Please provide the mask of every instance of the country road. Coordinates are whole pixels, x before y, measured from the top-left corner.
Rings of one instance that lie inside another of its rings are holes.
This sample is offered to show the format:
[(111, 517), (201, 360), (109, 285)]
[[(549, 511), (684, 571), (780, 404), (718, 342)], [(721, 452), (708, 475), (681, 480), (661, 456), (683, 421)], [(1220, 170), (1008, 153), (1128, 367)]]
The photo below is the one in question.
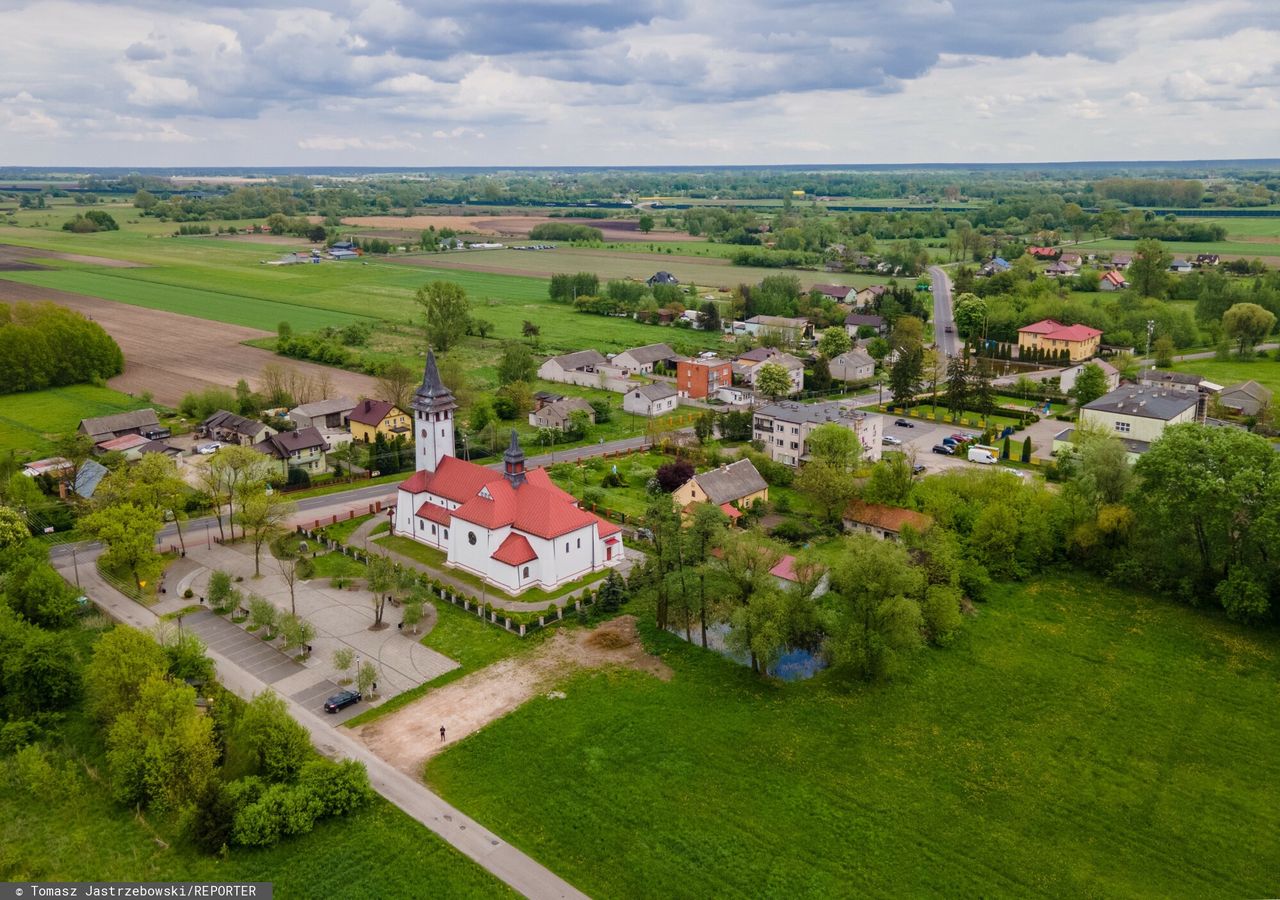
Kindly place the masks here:
[(935, 344), (946, 357), (957, 356), (961, 350), (958, 337), (954, 330), (954, 313), (952, 305), (951, 283), (944, 269), (939, 266), (933, 266), (928, 270), (931, 277), (934, 300), (933, 322), (935, 335)]

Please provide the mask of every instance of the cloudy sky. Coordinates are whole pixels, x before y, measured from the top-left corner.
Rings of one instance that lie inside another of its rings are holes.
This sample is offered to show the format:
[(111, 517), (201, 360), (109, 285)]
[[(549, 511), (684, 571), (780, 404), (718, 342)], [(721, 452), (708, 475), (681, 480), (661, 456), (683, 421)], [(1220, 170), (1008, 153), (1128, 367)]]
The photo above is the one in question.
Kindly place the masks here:
[(0, 1), (4, 64), (0, 69), (0, 163), (14, 165), (555, 165), (953, 162), (1280, 157), (1280, 0), (796, 0), (552, 0), (425, 2), (406, 0), (347, 0), (304, 7), (261, 0), (51, 0), (43, 2)]

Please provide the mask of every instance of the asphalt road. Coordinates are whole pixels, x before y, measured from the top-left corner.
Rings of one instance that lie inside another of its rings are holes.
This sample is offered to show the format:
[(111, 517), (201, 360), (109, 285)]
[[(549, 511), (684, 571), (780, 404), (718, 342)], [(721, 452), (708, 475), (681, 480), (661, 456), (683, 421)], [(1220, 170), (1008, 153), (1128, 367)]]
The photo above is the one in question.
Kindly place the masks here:
[[(961, 350), (958, 336), (954, 330), (954, 321), (951, 283), (945, 271), (939, 265), (928, 269), (931, 276), (934, 299), (933, 320), (936, 346), (948, 357), (957, 356)], [(949, 333), (947, 327), (952, 329)]]

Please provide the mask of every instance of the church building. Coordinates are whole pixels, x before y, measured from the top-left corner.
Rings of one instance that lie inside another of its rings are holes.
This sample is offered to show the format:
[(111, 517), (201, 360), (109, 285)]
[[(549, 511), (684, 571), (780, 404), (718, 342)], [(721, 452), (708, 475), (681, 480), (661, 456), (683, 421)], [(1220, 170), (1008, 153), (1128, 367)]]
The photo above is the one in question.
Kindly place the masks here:
[(413, 414), (417, 471), (399, 486), (393, 532), (446, 552), (447, 564), (472, 573), (513, 595), (531, 587), (552, 588), (604, 568), (618, 565), (624, 558), (620, 527), (578, 507), (576, 499), (555, 485), (543, 469), (525, 470), (525, 457), (513, 429), (501, 472), (454, 457), (454, 411), (458, 408), (451, 392), (442, 384), (433, 353), (428, 351), (423, 381), (409, 406)]

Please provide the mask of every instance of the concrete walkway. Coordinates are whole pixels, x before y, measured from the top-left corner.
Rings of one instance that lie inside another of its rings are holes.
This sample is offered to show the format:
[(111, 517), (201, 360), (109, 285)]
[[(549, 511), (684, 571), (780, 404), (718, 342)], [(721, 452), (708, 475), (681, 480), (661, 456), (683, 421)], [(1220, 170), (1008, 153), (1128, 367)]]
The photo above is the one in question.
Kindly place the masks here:
[[(367, 767), (371, 784), (377, 792), (520, 894), (530, 898), (579, 898), (585, 900), (586, 895), (428, 790), (420, 781), (403, 774), (371, 752), (343, 729), (334, 727), (337, 718), (316, 711), (317, 706), (305, 691), (297, 691), (307, 698), (305, 705), (294, 695), (283, 695), (290, 714), (307, 729), (317, 749), (329, 758), (358, 760)], [(108, 615), (118, 621), (142, 629), (150, 629), (159, 621), (156, 613), (115, 590), (99, 577), (94, 562), (98, 553), (94, 551), (81, 560), (80, 577), (83, 591)], [(222, 651), (210, 646), (207, 653), (216, 666), (222, 685), (246, 701), (269, 686), (279, 690), (295, 676), (287, 675), (270, 684)], [(70, 559), (56, 559), (55, 564), (69, 581)], [(200, 623), (207, 614), (195, 614), (192, 619)]]

